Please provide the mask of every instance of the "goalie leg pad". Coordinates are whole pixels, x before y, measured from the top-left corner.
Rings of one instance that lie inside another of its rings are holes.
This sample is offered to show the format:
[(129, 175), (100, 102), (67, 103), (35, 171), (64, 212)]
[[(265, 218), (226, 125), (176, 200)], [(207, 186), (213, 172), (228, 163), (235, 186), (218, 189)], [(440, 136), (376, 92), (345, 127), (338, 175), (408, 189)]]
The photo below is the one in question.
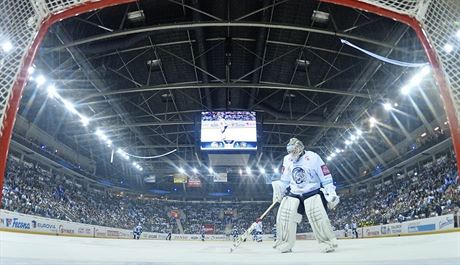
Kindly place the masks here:
[(329, 219), (322, 201), (320, 195), (315, 195), (311, 197), (304, 200), (305, 211), (308, 219), (313, 231), (316, 238), (321, 246), (327, 245), (325, 246), (332, 248), (337, 248), (337, 242), (336, 237), (334, 233)]
[(278, 210), (277, 217), (277, 241), (275, 247), (282, 253), (286, 252), (290, 252), (295, 243), (296, 237), (297, 224), (302, 220), (302, 216), (296, 212), (300, 203), (299, 199), (287, 196), (288, 197), (284, 197)]

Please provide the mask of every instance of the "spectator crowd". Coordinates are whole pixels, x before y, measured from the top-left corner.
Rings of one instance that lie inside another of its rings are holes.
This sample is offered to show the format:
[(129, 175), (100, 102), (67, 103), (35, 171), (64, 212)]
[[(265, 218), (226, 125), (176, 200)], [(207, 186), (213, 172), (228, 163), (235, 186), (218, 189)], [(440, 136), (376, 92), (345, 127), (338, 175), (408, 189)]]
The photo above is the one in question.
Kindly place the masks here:
[[(168, 233), (169, 232), (195, 234), (199, 233), (203, 224), (213, 227), (213, 232), (229, 234), (234, 226), (245, 230), (272, 202), (198, 202), (174, 201), (135, 194), (127, 194), (109, 189), (102, 191), (73, 182), (62, 175), (52, 173), (35, 165), (9, 158), (3, 191), (2, 208), (11, 211), (89, 224), (131, 229), (141, 221), (145, 231)], [(356, 222), (361, 226), (401, 222), (459, 211), (460, 203), (460, 188), (457, 182), (456, 163), (454, 159), (445, 158), (418, 170), (417, 174), (399, 176), (392, 180), (374, 186), (369, 190), (363, 190), (341, 195), (341, 202), (336, 209), (328, 213), (335, 229), (341, 229), (348, 223)], [(275, 210), (264, 219), (264, 233), (270, 233), (275, 223)], [(309, 232), (310, 228), (305, 218), (298, 228), (298, 232)]]

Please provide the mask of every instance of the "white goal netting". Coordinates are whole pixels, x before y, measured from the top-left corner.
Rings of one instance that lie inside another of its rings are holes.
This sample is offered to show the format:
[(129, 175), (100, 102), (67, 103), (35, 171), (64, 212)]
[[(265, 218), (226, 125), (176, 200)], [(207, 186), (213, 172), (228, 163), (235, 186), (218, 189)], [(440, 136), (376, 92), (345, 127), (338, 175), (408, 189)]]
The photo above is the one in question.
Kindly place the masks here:
[[(90, 6), (96, 4), (103, 4), (112, 5), (118, 2), (129, 2), (125, 0), (9, 0), (0, 0), (0, 44), (9, 41), (12, 47), (1, 47), (0, 52), (0, 137), (10, 137), (10, 135), (5, 135), (4, 128), (8, 121), (12, 122), (15, 110), (8, 110), (12, 103), (11, 99), (14, 93), (21, 93), (23, 85), (15, 85), (19, 77), (26, 77), (27, 69), (21, 71), (25, 67), (24, 63), (26, 56), (31, 50), (32, 45), (45, 19), (64, 11), (82, 5)], [(454, 114), (456, 121), (460, 120), (460, 36), (456, 36), (460, 28), (460, 0), (355, 0), (328, 0), (336, 3), (346, 2), (360, 8), (360, 3), (365, 3), (380, 7), (385, 10), (390, 10), (417, 19), (426, 33), (427, 38), (442, 67), (443, 74), (447, 84), (448, 94), (453, 103), (450, 107), (447, 102), (446, 109)], [(456, 47), (452, 52), (447, 52), (445, 47), (448, 43)], [(457, 147), (460, 143), (454, 143)], [(0, 149), (8, 147), (0, 146)]]

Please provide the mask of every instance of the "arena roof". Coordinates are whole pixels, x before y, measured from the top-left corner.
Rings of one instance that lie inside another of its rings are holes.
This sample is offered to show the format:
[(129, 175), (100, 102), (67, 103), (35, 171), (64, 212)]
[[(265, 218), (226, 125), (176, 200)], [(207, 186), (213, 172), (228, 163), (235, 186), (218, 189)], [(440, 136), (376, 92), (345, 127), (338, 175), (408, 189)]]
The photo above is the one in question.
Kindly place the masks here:
[[(156, 0), (120, 5), (76, 16), (53, 26), (41, 47), (36, 60), (34, 76), (43, 75), (56, 86), (56, 91), (89, 119), (91, 127), (86, 127), (59, 103), (50, 98), (36, 82), (29, 82), (22, 103), (20, 114), (78, 152), (98, 162), (97, 175), (121, 176), (168, 175), (179, 167), (198, 168), (209, 165), (207, 154), (199, 150), (199, 116), (202, 111), (249, 110), (257, 112), (260, 149), (250, 156), (248, 164), (254, 167), (280, 164), (288, 138), (297, 137), (310, 149), (319, 153), (325, 159), (336, 149), (345, 149), (329, 163), (338, 182), (350, 183), (360, 174), (359, 169), (379, 154), (410, 136), (400, 129), (400, 125), (410, 132), (423, 125), (430, 127), (442, 108), (435, 91), (428, 90), (423, 94), (405, 100), (399, 91), (417, 70), (382, 62), (340, 41), (346, 40), (362, 48), (382, 56), (413, 63), (426, 62), (425, 54), (414, 33), (408, 26), (369, 13), (316, 1), (294, 0), (237, 1), (193, 0)], [(110, 164), (111, 151), (95, 134), (96, 127), (102, 130), (114, 146), (137, 156), (155, 156), (177, 149), (175, 153), (158, 159), (136, 161), (145, 169), (139, 173), (124, 162)], [(364, 131), (365, 142), (347, 150), (344, 140), (357, 129)], [(382, 102), (398, 102), (399, 113), (393, 114), (383, 111)], [(369, 129), (369, 117), (375, 117), (387, 125)], [(235, 183), (241, 184), (241, 179), (235, 176)]]

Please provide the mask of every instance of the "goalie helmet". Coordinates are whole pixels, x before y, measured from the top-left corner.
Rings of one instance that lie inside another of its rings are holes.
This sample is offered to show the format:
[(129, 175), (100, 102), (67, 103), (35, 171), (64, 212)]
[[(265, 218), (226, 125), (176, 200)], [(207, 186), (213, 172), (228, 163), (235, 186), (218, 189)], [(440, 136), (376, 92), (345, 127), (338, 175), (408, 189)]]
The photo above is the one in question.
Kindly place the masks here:
[(291, 138), (288, 143), (286, 148), (288, 153), (291, 157), (291, 160), (294, 161), (298, 160), (299, 158), (302, 154), (304, 150), (304, 146), (302, 142), (296, 138)]

